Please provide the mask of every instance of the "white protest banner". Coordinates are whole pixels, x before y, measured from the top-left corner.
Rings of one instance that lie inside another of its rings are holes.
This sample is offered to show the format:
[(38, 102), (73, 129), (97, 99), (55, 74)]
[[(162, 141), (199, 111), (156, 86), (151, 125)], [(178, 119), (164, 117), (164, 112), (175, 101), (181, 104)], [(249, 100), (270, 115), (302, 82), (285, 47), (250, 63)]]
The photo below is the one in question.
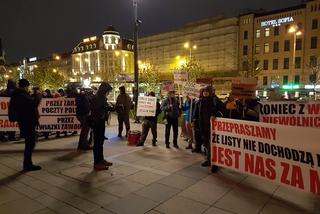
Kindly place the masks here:
[(80, 123), (76, 117), (76, 104), (74, 98), (45, 98), (41, 100), (38, 110), (40, 115), (39, 128), (36, 130), (41, 131), (75, 131), (80, 130)]
[[(74, 98), (43, 98), (40, 103), (38, 109), (40, 117), (39, 123), (40, 124), (36, 131), (75, 131), (80, 130), (80, 124), (76, 117), (76, 106)], [(19, 131), (18, 124), (15, 122), (13, 123), (9, 121), (8, 116), (8, 106), (10, 98), (2, 97), (0, 99), (0, 125), (1, 131)]]
[(139, 96), (138, 100), (137, 111), (137, 116), (154, 116), (156, 115), (156, 111), (157, 99), (156, 97), (146, 96)]
[(255, 78), (236, 78), (232, 80), (232, 90), (231, 95), (240, 99), (253, 99), (255, 98), (256, 86), (257, 82)]
[(181, 71), (174, 71), (174, 83), (179, 85), (183, 85), (184, 83), (188, 81), (188, 73), (185, 71), (179, 70)]
[(284, 101), (278, 102), (277, 101), (273, 102), (267, 101), (269, 102), (261, 102), (260, 111), (260, 122), (270, 123), (290, 126), (294, 126), (316, 128), (320, 128), (320, 102), (310, 102), (304, 103)]
[(0, 97), (0, 130), (3, 131), (8, 131), (13, 130), (17, 131), (19, 130), (17, 122), (10, 122), (8, 118), (8, 111), (10, 98), (8, 97)]
[(171, 91), (175, 91), (175, 89), (174, 82), (172, 81), (164, 81), (166, 82), (162, 82), (161, 85), (161, 92), (162, 94), (166, 94)]
[(185, 82), (183, 85), (183, 94), (184, 96), (188, 96), (192, 99), (198, 98), (200, 94), (200, 90), (208, 85), (203, 84), (201, 84), (190, 82)]
[(265, 179), (278, 184), (316, 194), (320, 194), (320, 146), (319, 142), (320, 130), (316, 129), (293, 127), (271, 124), (238, 120), (217, 118), (211, 122), (212, 131), (211, 138), (212, 164), (231, 169), (243, 173)]

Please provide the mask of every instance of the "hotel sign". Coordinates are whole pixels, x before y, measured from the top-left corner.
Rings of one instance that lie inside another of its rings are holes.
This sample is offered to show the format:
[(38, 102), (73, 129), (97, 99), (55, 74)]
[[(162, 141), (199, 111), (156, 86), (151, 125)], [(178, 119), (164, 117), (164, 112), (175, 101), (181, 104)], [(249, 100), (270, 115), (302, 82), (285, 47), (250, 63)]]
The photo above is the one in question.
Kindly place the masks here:
[(284, 17), (286, 18), (281, 18), (276, 20), (272, 20), (261, 22), (261, 27), (274, 26), (272, 27), (281, 26), (283, 24), (293, 22), (294, 20), (294, 18), (292, 17)]

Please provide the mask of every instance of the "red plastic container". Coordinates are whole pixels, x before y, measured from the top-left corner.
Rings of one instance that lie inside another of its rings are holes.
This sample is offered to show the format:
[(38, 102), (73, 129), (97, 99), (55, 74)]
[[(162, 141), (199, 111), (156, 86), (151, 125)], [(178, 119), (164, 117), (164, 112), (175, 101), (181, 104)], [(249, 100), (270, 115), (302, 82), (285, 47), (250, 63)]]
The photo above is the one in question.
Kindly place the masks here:
[(141, 136), (141, 132), (139, 131), (133, 130), (135, 131), (129, 131), (128, 134), (128, 145), (134, 146), (138, 144)]

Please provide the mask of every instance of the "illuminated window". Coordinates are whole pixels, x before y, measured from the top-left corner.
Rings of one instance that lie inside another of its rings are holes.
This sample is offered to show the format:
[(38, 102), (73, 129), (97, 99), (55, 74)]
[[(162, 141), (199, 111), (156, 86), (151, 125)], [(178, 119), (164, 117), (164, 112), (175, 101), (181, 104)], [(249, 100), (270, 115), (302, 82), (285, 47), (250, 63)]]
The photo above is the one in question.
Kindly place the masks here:
[(264, 46), (264, 53), (269, 53), (270, 52), (270, 48), (269, 43), (265, 43)]
[(261, 34), (261, 30), (257, 29), (259, 30), (256, 30), (256, 38), (260, 38)]
[(266, 28), (265, 31), (265, 37), (269, 37), (270, 35), (270, 28)]
[(260, 45), (256, 44), (255, 47), (255, 54), (259, 54), (260, 52)]

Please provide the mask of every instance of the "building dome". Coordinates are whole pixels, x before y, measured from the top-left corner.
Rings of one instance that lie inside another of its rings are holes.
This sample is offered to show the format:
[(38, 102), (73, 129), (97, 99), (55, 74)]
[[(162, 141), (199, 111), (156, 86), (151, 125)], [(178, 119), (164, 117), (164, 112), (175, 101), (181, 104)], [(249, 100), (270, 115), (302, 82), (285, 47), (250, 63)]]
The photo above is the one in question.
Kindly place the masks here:
[(111, 25), (109, 26), (108, 26), (107, 30), (104, 31), (104, 35), (111, 35), (109, 34), (114, 35), (119, 35), (119, 32)]

